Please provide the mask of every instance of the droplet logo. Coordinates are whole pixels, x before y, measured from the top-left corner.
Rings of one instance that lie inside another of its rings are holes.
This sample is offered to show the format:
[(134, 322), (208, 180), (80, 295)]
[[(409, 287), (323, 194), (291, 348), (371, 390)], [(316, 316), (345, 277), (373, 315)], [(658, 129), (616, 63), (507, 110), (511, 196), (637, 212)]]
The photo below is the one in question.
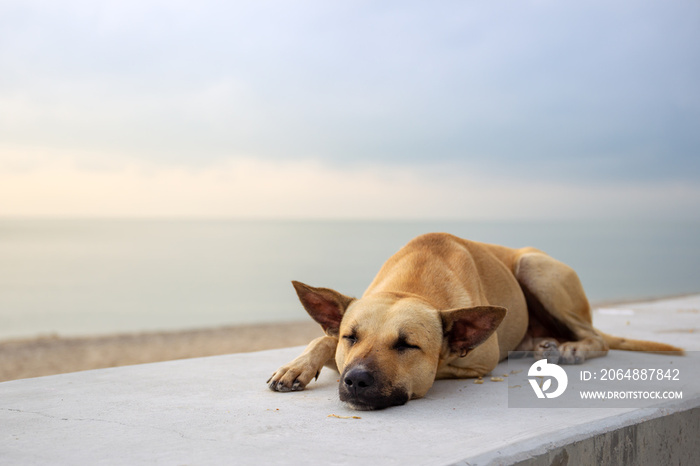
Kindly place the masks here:
[[(568, 383), (568, 378), (566, 373), (558, 364), (548, 363), (546, 359), (540, 359), (531, 366), (528, 372), (529, 382), (538, 398), (555, 398), (559, 396), (566, 390)], [(555, 391), (548, 392), (552, 384), (552, 379), (557, 380), (557, 385)], [(542, 381), (542, 385), (538, 385), (538, 379)]]

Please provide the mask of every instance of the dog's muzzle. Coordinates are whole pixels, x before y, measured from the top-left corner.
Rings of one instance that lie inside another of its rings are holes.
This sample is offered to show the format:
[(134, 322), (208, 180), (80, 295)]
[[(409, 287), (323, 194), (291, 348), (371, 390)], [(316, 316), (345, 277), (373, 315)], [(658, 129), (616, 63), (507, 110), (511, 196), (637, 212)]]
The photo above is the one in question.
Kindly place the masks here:
[(410, 398), (409, 394), (404, 390), (390, 387), (385, 383), (376, 375), (377, 373), (363, 366), (355, 366), (345, 370), (340, 379), (339, 390), (340, 400), (349, 404), (352, 408), (360, 410), (368, 410), (383, 409), (392, 406), (405, 404)]

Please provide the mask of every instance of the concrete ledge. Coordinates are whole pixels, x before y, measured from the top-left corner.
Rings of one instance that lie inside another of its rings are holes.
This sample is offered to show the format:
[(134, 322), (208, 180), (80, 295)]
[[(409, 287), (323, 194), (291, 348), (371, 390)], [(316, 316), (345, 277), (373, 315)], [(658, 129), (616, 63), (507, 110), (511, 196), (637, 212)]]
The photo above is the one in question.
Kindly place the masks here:
[[(0, 383), (0, 456), (3, 464), (292, 464), (296, 463), (393, 465), (398, 464), (579, 464), (583, 463), (700, 464), (700, 455), (694, 443), (699, 436), (700, 387), (684, 388), (684, 399), (649, 408), (547, 409), (507, 408), (507, 383), (486, 381), (478, 386), (471, 380), (438, 381), (424, 399), (411, 401), (407, 405), (376, 412), (358, 412), (347, 409), (337, 399), (337, 374), (327, 370), (304, 392), (279, 394), (268, 390), (264, 382), (274, 369), (297, 355), (302, 348), (184, 360), (75, 373)], [(691, 330), (700, 327), (700, 295), (676, 299), (623, 306), (634, 313), (596, 313), (596, 326), (612, 334), (669, 342), (693, 350), (700, 350), (700, 337)], [(587, 362), (591, 367), (601, 360), (613, 368), (617, 362), (646, 355), (615, 351), (606, 358)], [(494, 373), (505, 371), (505, 362)], [(698, 358), (693, 352), (685, 358)], [(332, 414), (351, 418), (328, 417)]]
[[(700, 450), (696, 447), (700, 434), (700, 408), (696, 407), (688, 410), (680, 410), (672, 414), (666, 414), (647, 420), (637, 420), (624, 427), (572, 442), (560, 447), (549, 446), (550, 450), (537, 456), (537, 452), (522, 452), (511, 458), (500, 457), (497, 462), (514, 462), (520, 466), (541, 466), (576, 464), (660, 465), (664, 464), (695, 465), (700, 463)], [(529, 454), (532, 458), (517, 462), (517, 458)]]

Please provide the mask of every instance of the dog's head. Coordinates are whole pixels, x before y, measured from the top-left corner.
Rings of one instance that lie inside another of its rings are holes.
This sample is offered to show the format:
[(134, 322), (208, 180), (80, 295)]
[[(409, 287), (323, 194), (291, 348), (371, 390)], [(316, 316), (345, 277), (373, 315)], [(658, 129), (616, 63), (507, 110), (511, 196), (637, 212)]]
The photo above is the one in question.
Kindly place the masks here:
[(378, 293), (357, 300), (326, 288), (314, 288), (298, 282), (293, 283), (302, 304), (313, 319), (321, 325), (327, 335), (337, 337), (336, 364), (341, 375), (339, 386), (340, 399), (356, 409), (380, 409), (406, 403), (409, 399), (423, 397), (433, 384), (439, 363), (450, 356), (463, 356), (490, 337), (501, 322), (506, 312), (504, 308), (487, 306), (439, 311), (417, 296), (397, 293)]

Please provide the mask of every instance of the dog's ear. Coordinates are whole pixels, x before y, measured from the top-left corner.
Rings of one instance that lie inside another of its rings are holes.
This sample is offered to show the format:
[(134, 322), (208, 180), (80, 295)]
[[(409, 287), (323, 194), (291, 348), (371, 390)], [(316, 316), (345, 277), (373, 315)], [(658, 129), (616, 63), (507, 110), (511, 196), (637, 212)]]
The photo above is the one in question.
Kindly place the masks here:
[(502, 321), (506, 314), (507, 310), (503, 307), (491, 306), (478, 306), (470, 308), (456, 309), (441, 312), (442, 323), (444, 335), (448, 342), (450, 350), (463, 356), (490, 337)]
[(321, 325), (326, 334), (337, 337), (342, 317), (347, 308), (354, 299), (346, 296), (334, 290), (325, 288), (315, 288), (296, 281), (291, 281), (303, 306), (312, 318)]

